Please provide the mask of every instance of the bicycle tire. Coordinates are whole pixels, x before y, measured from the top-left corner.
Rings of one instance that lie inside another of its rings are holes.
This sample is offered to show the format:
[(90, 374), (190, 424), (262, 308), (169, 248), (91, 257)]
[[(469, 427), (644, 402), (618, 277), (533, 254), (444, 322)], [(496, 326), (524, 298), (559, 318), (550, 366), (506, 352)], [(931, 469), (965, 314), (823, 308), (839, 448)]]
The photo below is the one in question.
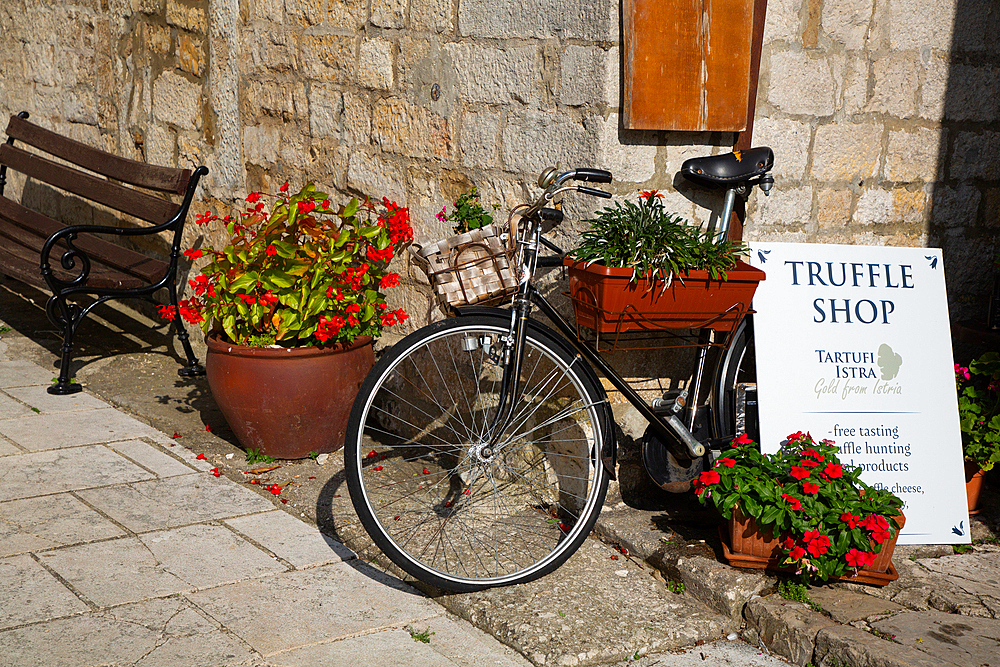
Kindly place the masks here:
[[(737, 384), (756, 384), (756, 371), (753, 322), (751, 316), (747, 316), (741, 321), (730, 342), (721, 355), (714, 378), (713, 394), (713, 425), (715, 438), (722, 438), (736, 435), (737, 425)], [(751, 437), (758, 437), (756, 425), (749, 429)]]
[(573, 554), (593, 528), (607, 493), (608, 474), (601, 462), (602, 444), (606, 435), (606, 394), (592, 373), (580, 370), (583, 359), (570, 353), (551, 330), (533, 323), (527, 334), (519, 397), (511, 421), (494, 452), (483, 451), (485, 429), (494, 413), (503, 368), (489, 352), (499, 348), (499, 338), (509, 332), (509, 317), (477, 315), (436, 322), (412, 333), (383, 355), (361, 386), (348, 423), (345, 450), (347, 484), (359, 519), (374, 542), (393, 563), (419, 580), (445, 590), (463, 592), (530, 581), (552, 572)]

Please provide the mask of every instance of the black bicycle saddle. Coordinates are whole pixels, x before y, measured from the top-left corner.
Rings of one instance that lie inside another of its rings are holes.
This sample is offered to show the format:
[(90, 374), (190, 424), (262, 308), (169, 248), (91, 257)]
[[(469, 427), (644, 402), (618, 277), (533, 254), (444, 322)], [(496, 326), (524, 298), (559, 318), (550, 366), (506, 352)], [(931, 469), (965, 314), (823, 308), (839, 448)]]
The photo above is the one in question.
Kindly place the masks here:
[(687, 159), (682, 165), (681, 174), (688, 179), (703, 186), (714, 187), (734, 186), (740, 183), (764, 174), (773, 167), (774, 157), (772, 149), (768, 147), (758, 147), (746, 150), (711, 156)]

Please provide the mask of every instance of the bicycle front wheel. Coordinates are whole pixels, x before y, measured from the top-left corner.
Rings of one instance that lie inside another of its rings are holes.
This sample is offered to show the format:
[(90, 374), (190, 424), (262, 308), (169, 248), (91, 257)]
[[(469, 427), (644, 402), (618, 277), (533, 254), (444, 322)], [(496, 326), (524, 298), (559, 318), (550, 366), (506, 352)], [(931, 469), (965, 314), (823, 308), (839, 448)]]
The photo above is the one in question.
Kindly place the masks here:
[(733, 437), (739, 433), (745, 433), (755, 440), (759, 440), (759, 425), (756, 407), (756, 370), (753, 320), (748, 316), (741, 321), (730, 342), (723, 352), (718, 365), (713, 388), (713, 414), (715, 422), (715, 438)]
[(347, 480), (355, 510), (371, 538), (395, 564), (418, 579), (446, 590), (467, 591), (533, 580), (556, 569), (580, 546), (594, 525), (607, 492), (608, 476), (600, 461), (606, 394), (589, 374), (578, 369), (582, 361), (567, 352), (544, 328), (531, 327), (527, 336), (518, 396), (509, 420), (498, 437), (490, 432), (497, 409), (503, 372), (501, 337), (508, 333), (510, 320), (482, 314), (436, 322), (410, 335), (384, 354), (362, 385), (348, 423), (345, 457)]

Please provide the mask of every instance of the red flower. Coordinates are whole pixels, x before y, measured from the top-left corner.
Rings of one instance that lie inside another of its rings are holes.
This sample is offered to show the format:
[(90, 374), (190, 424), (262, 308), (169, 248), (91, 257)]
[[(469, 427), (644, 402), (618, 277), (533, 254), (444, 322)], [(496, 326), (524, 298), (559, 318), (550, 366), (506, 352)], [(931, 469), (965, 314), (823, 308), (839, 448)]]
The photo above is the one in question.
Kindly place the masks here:
[(888, 521), (880, 515), (870, 514), (864, 520), (861, 525), (866, 529), (870, 531), (887, 530), (889, 527)]
[(278, 189), (283, 193), (284, 193), (288, 191), (289, 187), (289, 182), (287, 181)]
[(383, 466), (380, 465), (378, 466), (373, 467), (374, 472), (375, 471), (379, 471), (383, 470)]
[(378, 250), (370, 245), (366, 251), (366, 258), (372, 261), (385, 261), (387, 262), (392, 259), (394, 251), (392, 245), (382, 250)]
[(207, 456), (203, 453), (199, 453), (195, 458), (199, 460), (206, 460)]
[(745, 433), (743, 433), (733, 441), (732, 446), (736, 447), (735, 446), (747, 444), (752, 444), (753, 440)]
[(217, 218), (210, 210), (207, 210), (201, 214), (197, 217), (195, 221), (197, 225), (202, 226), (208, 223)]
[(786, 493), (781, 496), (789, 505), (791, 509), (797, 511), (802, 509), (800, 501), (796, 498)]
[(850, 567), (861, 568), (869, 564), (874, 561), (874, 555), (867, 552), (863, 552), (853, 547), (845, 556), (845, 559)]
[(385, 289), (398, 286), (400, 284), (399, 277), (398, 273), (388, 273), (380, 279), (380, 289)]
[(818, 467), (820, 464), (814, 460), (804, 459), (799, 462), (802, 467)]
[(277, 254), (277, 250), (273, 244), (269, 244), (265, 250), (266, 255), (269, 256), (273, 256)]
[(256, 192), (251, 192), (246, 198), (246, 203), (257, 203), (260, 199), (260, 193)]
[(366, 456), (366, 458), (371, 459), (376, 457), (377, 453), (373, 450), (371, 450)]
[(282, 486), (275, 484), (273, 484), (265, 488), (272, 494), (276, 496), (280, 495), (282, 491)]
[(211, 432), (211, 428), (209, 424), (206, 424), (205, 427), (205, 431), (210, 432)]
[(881, 530), (876, 530), (871, 533), (871, 540), (878, 544), (881, 544), (890, 539), (890, 534), (888, 530), (883, 530), (879, 529)]
[(805, 478), (810, 476), (810, 472), (801, 466), (793, 466), (790, 471), (792, 476), (798, 480), (801, 480)]
[(816, 495), (819, 489), (819, 485), (808, 482), (804, 482), (802, 486), (803, 486), (803, 492), (812, 495)]
[(299, 212), (303, 215), (307, 214), (316, 208), (315, 202), (309, 200), (299, 202), (298, 207)]
[(198, 324), (204, 320), (204, 318), (197, 306), (190, 300), (182, 300), (179, 304), (179, 313), (184, 320), (192, 324)]
[(806, 552), (802, 547), (797, 546), (789, 551), (789, 556), (792, 560), (796, 561), (800, 560), (805, 556)]
[(721, 458), (716, 463), (716, 468), (720, 465), (727, 466), (725, 467), (732, 468), (736, 463), (735, 459), (728, 458)]
[(807, 549), (812, 556), (818, 557), (826, 553), (830, 545), (830, 537), (821, 534), (817, 531), (807, 531), (804, 537)]
[(220, 477), (220, 473), (218, 468), (213, 468), (209, 471), (216, 477)]
[(423, 467), (422, 473), (423, 475), (427, 475), (431, 473), (430, 472), (426, 467), (424, 469)]
[(184, 256), (189, 259), (194, 260), (198, 259), (202, 257), (204, 253), (201, 249), (190, 249), (183, 252)]
[(829, 463), (823, 471), (825, 475), (831, 479), (834, 479), (842, 477), (843, 473), (842, 465), (839, 464)]
[(345, 312), (351, 314), (355, 314), (361, 312), (361, 307), (359, 303), (354, 303), (349, 305), (345, 308)]
[(825, 457), (821, 455), (814, 449), (809, 448), (802, 451), (803, 456), (810, 456), (819, 462), (825, 461)]
[(158, 305), (157, 308), (159, 317), (166, 320), (170, 321), (174, 320), (177, 314), (176, 308), (172, 305)]
[(840, 520), (848, 524), (849, 529), (854, 529), (859, 525), (860, 517), (854, 516), (849, 512), (845, 512), (840, 515)]
[(721, 480), (720, 474), (714, 470), (709, 470), (701, 473), (699, 477), (699, 483), (706, 485), (718, 484)]

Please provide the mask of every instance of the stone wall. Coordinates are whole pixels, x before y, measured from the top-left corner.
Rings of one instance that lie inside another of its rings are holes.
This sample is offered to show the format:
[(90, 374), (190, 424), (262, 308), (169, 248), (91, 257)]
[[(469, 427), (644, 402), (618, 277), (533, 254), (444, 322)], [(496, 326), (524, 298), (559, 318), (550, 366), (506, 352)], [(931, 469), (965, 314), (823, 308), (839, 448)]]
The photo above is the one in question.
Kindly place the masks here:
[[(418, 235), (433, 239), (449, 232), (433, 215), (474, 183), (488, 201), (511, 206), (533, 192), (536, 172), (550, 164), (599, 166), (616, 173), (615, 194), (627, 196), (638, 188), (666, 190), (670, 207), (700, 223), (719, 199), (674, 181), (686, 157), (728, 150), (733, 135), (626, 131), (620, 128), (621, 25), (618, 4), (600, 0), (223, 0), (4, 0), (0, 5), (0, 117), (26, 108), (38, 122), (123, 155), (156, 163), (210, 167), (199, 208), (239, 199), (252, 189), (275, 191), (282, 182), (314, 180), (340, 195), (388, 196), (411, 207)], [(998, 178), (993, 147), (1000, 142), (997, 27), (1000, 17), (990, 0), (769, 0), (754, 142), (775, 147), (777, 185), (769, 198), (753, 198), (746, 238), (945, 247), (954, 318), (983, 316), (997, 232)], [(411, 279), (404, 300), (418, 326), (432, 310), (418, 272), (404, 271)], [(584, 217), (603, 203), (579, 195), (566, 203), (571, 217)], [(556, 233), (570, 246), (580, 223), (567, 223)]]

